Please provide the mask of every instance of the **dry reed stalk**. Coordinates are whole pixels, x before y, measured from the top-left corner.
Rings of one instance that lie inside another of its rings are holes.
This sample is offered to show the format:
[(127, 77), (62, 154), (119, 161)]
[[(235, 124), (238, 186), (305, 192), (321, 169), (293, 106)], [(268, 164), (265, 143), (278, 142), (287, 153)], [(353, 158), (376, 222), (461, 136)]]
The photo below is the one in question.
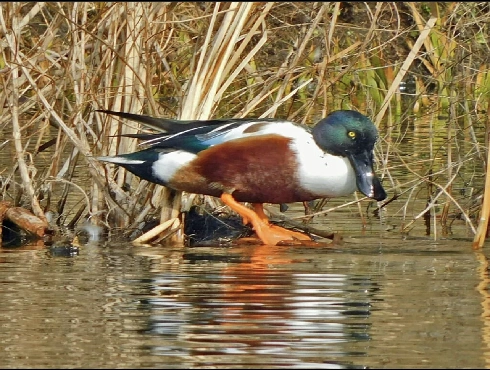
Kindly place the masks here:
[[(453, 178), (453, 167), (452, 165), (453, 161), (456, 162), (453, 157), (453, 151), (452, 147), (455, 142), (454, 123), (457, 119), (456, 108), (456, 104), (452, 103), (449, 108), (449, 121), (447, 129), (447, 143), (446, 147), (447, 155), (447, 178)], [(447, 221), (451, 202), (447, 197), (441, 212), (440, 222), (442, 226), (444, 236), (448, 235), (447, 234), (448, 228)], [(449, 184), (447, 188), (448, 193), (452, 194), (453, 184)]]
[[(474, 227), (470, 217), (465, 211), (462, 207), (446, 189), (450, 188), (455, 179), (458, 175), (460, 170), (465, 163), (462, 161), (455, 164), (456, 169), (454, 174), (448, 181), (445, 185), (441, 185), (432, 180), (427, 176), (421, 176), (411, 169), (409, 165), (405, 161), (404, 164), (408, 171), (410, 171), (413, 175), (417, 176), (421, 181), (417, 184), (419, 185), (423, 183), (429, 184), (438, 188), (440, 193), (430, 198), (425, 208), (417, 215), (406, 225), (402, 227), (402, 232), (405, 232), (410, 226), (427, 212), (431, 209), (436, 206), (438, 198), (443, 194), (460, 210), (461, 214), (474, 234), (476, 231), (475, 227)], [(433, 177), (437, 174), (441, 174), (445, 172), (446, 168), (438, 172), (433, 173), (429, 176)], [(418, 186), (413, 186), (411, 191), (415, 191)], [(405, 206), (407, 206), (409, 202), (407, 202)]]
[[(252, 11), (257, 5), (253, 3), (229, 3), (228, 7), (223, 3), (215, 3), (213, 12), (208, 29), (203, 42), (200, 46), (197, 62), (190, 64), (195, 66), (183, 97), (180, 115), (180, 119), (209, 119), (212, 113), (224, 92), (265, 42), (266, 38), (264, 29), (260, 32), (262, 36), (261, 41), (244, 56), (244, 52), (259, 28), (263, 24), (263, 20), (273, 3), (269, 3), (265, 5), (262, 12), (258, 12), (251, 19)], [(169, 219), (175, 218), (179, 215), (182, 205), (181, 192), (175, 194), (168, 189), (162, 189), (160, 193), (159, 204), (161, 208), (160, 222), (164, 223)], [(138, 238), (138, 242), (146, 242), (153, 238), (154, 230), (150, 231)], [(174, 243), (183, 241), (174, 239)]]
[(486, 238), (488, 229), (488, 225), (490, 217), (490, 137), (489, 133), (490, 121), (490, 111), (487, 111), (487, 120), (486, 124), (487, 132), (486, 138), (487, 142), (486, 148), (487, 150), (486, 167), (485, 184), (483, 200), (482, 207), (480, 211), (479, 221), (478, 225), (472, 245), (474, 249), (478, 249), (482, 248)]
[[(278, 71), (280, 74), (277, 78), (282, 80), (282, 82), (275, 98), (275, 103), (282, 101), (285, 92), (290, 86), (293, 74), (297, 72), (301, 59), (304, 58), (303, 53), (311, 39), (314, 32), (316, 30), (319, 23), (330, 6), (329, 4), (323, 4), (317, 12), (313, 22), (308, 28), (302, 27), (295, 41), (291, 48), (290, 54), (285, 59)], [(274, 116), (280, 104), (274, 104), (273, 107), (269, 108), (268, 113), (272, 116)], [(301, 41), (300, 37), (303, 33), (304, 35)]]
[[(452, 13), (458, 9), (458, 2), (446, 3), (447, 9), (444, 15), (440, 13), (441, 4), (435, 3), (431, 3), (431, 12), (437, 19), (435, 32), (432, 33), (430, 37), (425, 40), (424, 46), (427, 52), (427, 58), (420, 58), (425, 67), (431, 72), (433, 79), (438, 83), (438, 104), (439, 108), (446, 109), (450, 103), (449, 98), (449, 90), (450, 84), (453, 80), (453, 75), (451, 69), (451, 59), (454, 58), (455, 51), (458, 45), (454, 40), (454, 34), (446, 34), (440, 30), (443, 24), (447, 22), (447, 15), (452, 15)], [(408, 4), (414, 18), (418, 27), (422, 27), (422, 18), (414, 3), (410, 2)]]
[[(10, 65), (11, 71), (11, 82), (12, 86), (9, 104), (12, 118), (12, 132), (16, 155), (17, 162), (23, 183), (22, 186), (27, 191), (28, 195), (31, 199), (31, 203), (32, 209), (35, 215), (47, 224), (47, 221), (35, 192), (26, 162), (24, 157), (26, 154), (22, 144), (22, 138), (21, 129), (19, 121), (19, 113), (18, 108), (19, 104), (20, 76), (19, 64), (13, 63)], [(2, 11), (0, 8), (0, 23), (6, 41), (9, 47), (12, 58), (19, 58), (20, 52), (18, 42), (21, 38), (21, 33), (22, 25), (26, 23), (18, 19), (20, 11), (19, 3), (11, 3), (13, 16), (11, 19), (11, 29), (8, 28)]]
[[(216, 3), (214, 9), (209, 28), (204, 40), (200, 48), (198, 62), (193, 72), (193, 76), (184, 95), (180, 117), (182, 119), (209, 119), (223, 91), (219, 89), (229, 85), (234, 77), (244, 68), (244, 64), (240, 64), (232, 72), (230, 62), (236, 63), (241, 55), (237, 53), (233, 54), (238, 43), (242, 44), (241, 52), (246, 46), (252, 39), (247, 37), (240, 41), (240, 36), (253, 8), (257, 6), (253, 3), (243, 3), (231, 2), (213, 37), (213, 29), (217, 22), (219, 11), (226, 5), (222, 3)], [(260, 14), (252, 28), (255, 30), (262, 22), (264, 14)], [(254, 55), (250, 52), (246, 58), (250, 59)], [(264, 10), (270, 9), (269, 4)]]
[[(53, 89), (53, 84), (45, 84), (45, 80), (39, 77), (35, 77), (33, 73), (38, 73), (38, 65), (44, 65), (37, 62), (38, 54), (27, 55), (22, 53), (12, 53), (13, 58), (11, 62), (13, 63), (12, 76), (18, 76), (13, 80), (17, 83), (27, 84), (35, 92), (37, 97), (48, 113), (53, 119), (53, 123), (61, 128), (63, 132), (75, 146), (73, 150), (72, 158), (76, 158), (78, 152), (82, 153), (88, 162), (92, 164), (89, 168), (92, 172), (93, 179), (97, 182), (104, 188), (107, 183), (103, 175), (104, 171), (101, 165), (92, 158), (90, 146), (84, 134), (87, 127), (84, 120), (82, 120), (80, 114), (81, 110), (80, 105), (85, 104), (83, 80), (79, 77), (84, 74), (83, 67), (80, 71), (80, 66), (85, 66), (85, 59), (84, 55), (85, 47), (82, 36), (82, 42), (76, 42), (74, 49), (73, 47), (71, 70), (73, 76), (75, 96), (78, 97), (75, 108), (74, 121), (75, 128), (70, 127), (58, 114), (52, 103), (54, 99), (58, 98), (59, 94), (64, 89)], [(64, 15), (68, 18), (75, 17), (75, 22), (71, 23), (72, 25), (77, 23), (78, 6), (75, 4), (70, 15)], [(61, 170), (60, 175), (70, 167), (74, 170), (76, 162), (66, 162)], [(36, 197), (31, 195), (35, 190), (28, 189), (30, 196), (34, 203), (36, 202)], [(32, 206), (36, 213), (41, 212), (40, 207), (35, 204)], [(114, 192), (118, 193), (118, 188), (109, 182)], [(58, 209), (63, 210), (63, 205), (64, 199), (62, 198)], [(32, 14), (34, 10), (39, 10), (40, 6), (34, 6), (29, 14)], [(71, 105), (62, 97), (63, 100), (67, 102), (67, 109), (72, 109)], [(15, 45), (11, 43), (9, 46), (11, 50), (15, 50)], [(7, 27), (3, 21), (3, 28), (8, 35)], [(28, 109), (28, 103), (21, 106), (24, 110)], [(47, 32), (48, 35), (53, 35), (57, 33), (53, 29), (52, 32)], [(18, 73), (14, 70), (18, 65), (21, 73)], [(0, 8), (3, 20), (3, 10), (10, 8)], [(81, 23), (87, 18), (82, 15), (82, 16)], [(81, 88), (76, 84), (81, 80)], [(61, 66), (55, 61), (55, 67)], [(14, 129), (18, 131), (19, 126)], [(18, 30), (14, 26), (13, 30)], [(76, 34), (74, 33), (74, 37), (76, 40)], [(77, 47), (80, 43), (82, 47)], [(14, 10), (11, 13), (16, 14)], [(49, 40), (49, 36), (45, 41)], [(67, 190), (65, 187), (65, 195)]]
[[(327, 65), (337, 58), (334, 55), (332, 58), (330, 52), (332, 48), (332, 41), (338, 17), (340, 13), (340, 2), (336, 2), (333, 9), (328, 30), (324, 36), (325, 44), (325, 54), (321, 62), (317, 65), (318, 72), (318, 76), (315, 90), (310, 101), (316, 102), (321, 91), (325, 97), (323, 101), (327, 101), (326, 97), (327, 93), (327, 86), (321, 82), (325, 80), (325, 78), (327, 71)], [(314, 104), (309, 104), (306, 111), (302, 122), (305, 123), (308, 116), (309, 118), (314, 107)], [(294, 119), (299, 114), (302, 109), (299, 109), (290, 115), (290, 119)], [(324, 118), (328, 112), (327, 107), (323, 104), (322, 115)], [(353, 49), (362, 43), (357, 42)]]
[(421, 32), (417, 40), (413, 46), (392, 83), (387, 93), (380, 109), (376, 117), (374, 122), (378, 127), (388, 107), (391, 99), (396, 91), (399, 89), (400, 84), (408, 70), (410, 66), (416, 57), (421, 47), (425, 42), (435, 24), (437, 18), (431, 17), (427, 22), (425, 26)]
[[(267, 15), (274, 4), (274, 2), (267, 2), (260, 13), (259, 17), (255, 20), (252, 19), (253, 23), (250, 29), (244, 37), (236, 51), (232, 55), (229, 62), (225, 66), (223, 73), (224, 76), (228, 76), (226, 80), (221, 85), (219, 90), (217, 91), (215, 100), (217, 101), (222, 98), (224, 92), (228, 89), (232, 82), (236, 79), (240, 72), (248, 67), (253, 58), (267, 41), (267, 30), (265, 26), (264, 20)], [(252, 41), (251, 38), (257, 34), (261, 35), (260, 39), (247, 55), (242, 56), (247, 46)], [(240, 62), (237, 67), (234, 67), (239, 60)], [(262, 28), (261, 31), (258, 31), (259, 26)]]
[[(262, 114), (261, 117), (268, 116), (275, 112), (280, 105), (287, 101), (283, 96), (286, 87), (290, 86), (292, 82), (302, 76), (296, 72), (306, 69), (300, 64), (302, 52), (299, 52), (305, 50), (312, 37), (321, 18), (320, 16), (328, 10), (328, 4), (323, 4), (314, 21), (314, 26), (310, 26), (306, 31), (303, 29), (304, 36), (300, 42), (299, 36), (296, 40), (296, 44), (285, 58), (282, 64), (278, 67), (277, 72), (264, 81), (262, 89), (254, 94), (253, 98), (248, 101), (236, 116), (241, 117), (248, 115), (255, 109), (265, 100), (274, 94), (276, 94), (275, 100), (278, 104), (266, 114)], [(326, 55), (323, 59), (318, 68), (321, 72), (317, 79), (315, 92), (311, 98), (307, 113), (302, 118), (303, 124), (307, 121), (310, 111), (315, 105), (319, 91), (325, 91), (333, 82), (329, 79), (327, 85), (325, 78), (326, 68), (328, 64), (347, 56), (362, 45), (366, 46), (367, 43), (356, 42), (332, 56), (329, 50), (325, 50)], [(293, 119), (305, 108), (303, 106), (289, 115), (289, 119)], [(343, 75), (348, 72), (354, 64), (353, 62), (351, 66), (342, 70), (335, 80), (336, 81)], [(332, 109), (324, 109), (323, 117)], [(302, 82), (300, 87), (307, 86), (309, 83)], [(289, 93), (288, 97), (294, 96), (294, 93)], [(293, 79), (292, 75), (295, 73), (297, 74)], [(300, 91), (297, 87), (294, 92)]]
[(164, 232), (175, 232), (177, 228), (179, 228), (180, 224), (180, 220), (178, 218), (174, 218), (165, 221), (144, 234), (137, 238), (132, 241), (133, 245), (142, 245), (147, 244), (151, 240), (158, 237)]
[[(98, 108), (108, 109), (119, 111), (140, 112), (146, 101), (152, 107), (156, 106), (152, 96), (150, 76), (154, 67), (150, 58), (142, 58), (148, 54), (148, 40), (160, 31), (161, 25), (158, 18), (166, 15), (166, 5), (159, 3), (128, 3), (123, 6), (111, 6), (94, 28), (101, 34), (108, 32), (108, 38), (97, 35), (94, 46), (95, 52), (92, 57), (99, 67), (91, 77), (93, 79), (101, 79), (102, 83), (96, 88), (105, 94), (97, 100)], [(112, 185), (111, 190), (117, 189), (114, 205), (110, 207), (108, 223), (122, 227), (126, 227), (137, 219), (148, 213), (156, 205), (145, 205), (145, 197), (149, 189), (145, 181), (132, 181), (136, 177), (126, 170), (105, 164), (109, 184), (116, 173), (115, 181)], [(120, 136), (140, 131), (138, 124), (127, 125), (118, 119), (97, 114), (95, 117), (100, 138), (95, 142), (100, 144), (99, 153), (107, 155), (137, 151), (137, 140)], [(106, 190), (96, 182), (92, 192), (94, 199), (94, 212), (98, 203), (103, 207), (104, 199), (111, 198), (106, 195)], [(138, 183), (137, 189), (131, 194), (127, 194), (121, 189), (128, 184)], [(110, 140), (103, 139), (111, 136)]]
[[(144, 85), (147, 79), (147, 67), (141, 60), (145, 47), (146, 37), (149, 37), (145, 33), (146, 21), (152, 21), (151, 14), (156, 14), (147, 10), (153, 5), (140, 3), (125, 3), (123, 8), (114, 7), (102, 26), (117, 35), (122, 36), (112, 38), (112, 49), (115, 56), (108, 58), (108, 66), (104, 74), (108, 78), (104, 81), (107, 87), (115, 86), (112, 95), (106, 94), (104, 99), (98, 103), (102, 108), (118, 111), (141, 112), (146, 89)], [(107, 121), (103, 131), (109, 136), (117, 136), (116, 140), (110, 140), (103, 144), (109, 144), (101, 150), (109, 155), (132, 152), (137, 150), (137, 143), (135, 139), (119, 136), (139, 132), (139, 125), (121, 125), (119, 121), (111, 117), (104, 117)], [(116, 183), (120, 189), (127, 183), (131, 184), (134, 175), (122, 168), (117, 168)], [(132, 217), (128, 212), (114, 212), (113, 219), (118, 226), (127, 226)], [(104, 191), (95, 185), (93, 189), (94, 199), (92, 209), (96, 212), (99, 203), (103, 208)], [(115, 198), (117, 203), (127, 204), (126, 210), (134, 208), (139, 197), (124, 197)], [(115, 170), (114, 166), (106, 165), (110, 178)], [(115, 42), (119, 40), (123, 41), (119, 48)], [(125, 17), (121, 17), (120, 10), (124, 10)], [(122, 54), (124, 58), (117, 57)], [(147, 15), (151, 19), (145, 19)], [(106, 52), (105, 57), (110, 56)]]

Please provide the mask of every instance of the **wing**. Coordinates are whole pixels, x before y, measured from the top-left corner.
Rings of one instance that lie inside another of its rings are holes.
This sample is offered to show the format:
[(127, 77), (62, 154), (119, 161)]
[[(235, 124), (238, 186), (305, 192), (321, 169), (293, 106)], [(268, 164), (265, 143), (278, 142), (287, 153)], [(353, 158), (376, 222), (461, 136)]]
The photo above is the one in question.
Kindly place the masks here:
[(245, 137), (267, 134), (276, 134), (293, 138), (302, 132), (310, 131), (309, 127), (296, 124), (288, 121), (271, 118), (242, 118), (199, 120), (176, 120), (129, 113), (106, 110), (96, 110), (104, 113), (114, 115), (141, 123), (160, 132), (155, 134), (125, 134), (121, 136), (137, 138), (144, 140), (140, 145), (145, 145), (154, 148), (171, 148), (184, 150), (195, 154), (210, 147), (227, 141)]
[[(189, 129), (206, 125), (220, 125), (228, 122), (231, 120), (225, 119), (218, 119), (205, 121), (199, 120), (177, 120), (162, 118), (151, 117), (151, 116), (135, 114), (123, 112), (119, 112), (108, 110), (95, 110), (95, 111), (117, 116), (123, 118), (137, 122), (143, 123), (146, 126), (156, 131), (169, 133), (171, 134), (181, 132)], [(246, 119), (231, 119), (238, 121)]]

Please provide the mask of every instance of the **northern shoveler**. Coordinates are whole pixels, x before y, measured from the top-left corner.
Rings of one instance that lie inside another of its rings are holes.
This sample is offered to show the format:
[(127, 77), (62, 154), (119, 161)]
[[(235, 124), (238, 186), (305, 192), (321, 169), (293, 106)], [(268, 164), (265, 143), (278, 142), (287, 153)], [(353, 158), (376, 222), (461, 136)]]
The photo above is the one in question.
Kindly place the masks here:
[[(263, 203), (289, 203), (349, 195), (356, 190), (373, 199), (380, 201), (386, 198), (386, 193), (373, 168), (373, 149), (378, 136), (376, 127), (367, 116), (352, 110), (339, 110), (331, 113), (312, 128), (285, 120), (266, 118), (248, 118), (180, 121), (106, 110), (97, 111), (139, 122), (157, 129), (161, 133), (129, 135), (146, 140), (140, 144), (150, 147), (137, 152), (97, 158), (102, 161), (114, 163), (125, 168), (141, 178), (177, 190), (218, 197), (241, 216), (245, 224), (249, 222), (264, 244), (275, 245), (281, 241), (311, 240), (307, 235), (270, 224), (263, 210)], [(238, 202), (248, 202), (252, 204), (253, 210)]]

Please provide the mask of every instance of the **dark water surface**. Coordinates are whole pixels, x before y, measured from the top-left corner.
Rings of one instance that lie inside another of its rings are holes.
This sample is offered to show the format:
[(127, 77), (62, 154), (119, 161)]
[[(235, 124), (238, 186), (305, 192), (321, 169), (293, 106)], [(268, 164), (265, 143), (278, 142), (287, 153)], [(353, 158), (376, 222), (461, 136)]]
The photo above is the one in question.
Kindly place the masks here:
[(488, 367), (490, 342), (487, 261), (482, 253), (472, 251), (470, 241), (435, 241), (424, 239), (403, 240), (399, 237), (381, 238), (368, 235), (345, 238), (343, 245), (336, 247), (277, 247), (255, 246), (209, 247), (134, 247), (128, 244), (92, 243), (82, 246), (77, 257), (56, 257), (47, 248), (20, 250), (0, 249), (0, 359), (3, 368), (82, 368), (93, 367), (116, 368), (378, 368), (439, 368)]

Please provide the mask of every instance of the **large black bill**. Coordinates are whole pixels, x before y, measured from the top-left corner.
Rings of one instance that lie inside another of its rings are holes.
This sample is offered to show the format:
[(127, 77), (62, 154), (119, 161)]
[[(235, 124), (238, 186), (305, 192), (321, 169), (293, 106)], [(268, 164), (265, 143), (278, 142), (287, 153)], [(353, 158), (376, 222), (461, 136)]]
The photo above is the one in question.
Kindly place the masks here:
[(367, 151), (348, 156), (356, 174), (356, 179), (358, 190), (365, 195), (378, 201), (384, 200), (387, 195), (379, 179), (374, 172), (373, 163), (373, 155), (371, 151)]

